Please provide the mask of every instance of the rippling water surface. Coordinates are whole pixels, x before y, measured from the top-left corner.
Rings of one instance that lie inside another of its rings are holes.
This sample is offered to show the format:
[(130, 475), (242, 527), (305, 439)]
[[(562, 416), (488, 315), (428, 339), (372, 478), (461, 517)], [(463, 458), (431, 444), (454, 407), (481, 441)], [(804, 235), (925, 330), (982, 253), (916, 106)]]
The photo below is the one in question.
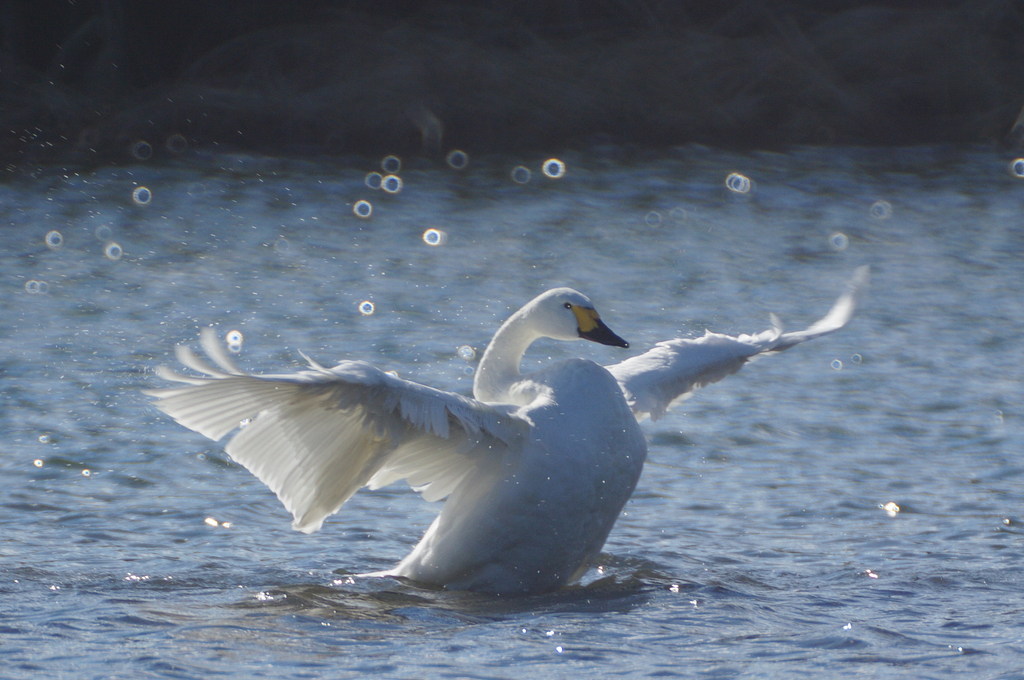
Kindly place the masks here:
[[(365, 186), (377, 158), (322, 163), (200, 154), (175, 164), (109, 168), (69, 175), (52, 172), (0, 186), (2, 454), (0, 458), (0, 657), (3, 677), (134, 678), (519, 677), (793, 677), (1024, 678), (1024, 428), (1022, 424), (1024, 183), (1008, 170), (1013, 159), (983, 149), (799, 150), (786, 154), (731, 154), (693, 147), (650, 157), (603, 149), (564, 157), (565, 176), (545, 178), (541, 158), (472, 158), (464, 170), (406, 159), (398, 194)], [(609, 364), (670, 336), (761, 331), (773, 311), (794, 329), (821, 316), (859, 264), (873, 265), (873, 284), (852, 326), (837, 334), (755, 363), (645, 427), (651, 440), (649, 466), (604, 549), (603, 563), (576, 588), (526, 599), (498, 599), (346, 576), (393, 565), (414, 543), (438, 510), (401, 485), (359, 494), (315, 536), (297, 534), (275, 497), (213, 444), (155, 412), (138, 390), (159, 384), (152, 370), (208, 324), (233, 335), (243, 367), (262, 373), (298, 368), (301, 349), (323, 363), (358, 357), (426, 383), (469, 393), (474, 360), (504, 316), (547, 286), (570, 285), (586, 291), (633, 349), (539, 342), (527, 357), (528, 366), (577, 353)], [(526, 184), (511, 178), (520, 163), (531, 170)], [(353, 212), (360, 199), (371, 204), (368, 218)]]

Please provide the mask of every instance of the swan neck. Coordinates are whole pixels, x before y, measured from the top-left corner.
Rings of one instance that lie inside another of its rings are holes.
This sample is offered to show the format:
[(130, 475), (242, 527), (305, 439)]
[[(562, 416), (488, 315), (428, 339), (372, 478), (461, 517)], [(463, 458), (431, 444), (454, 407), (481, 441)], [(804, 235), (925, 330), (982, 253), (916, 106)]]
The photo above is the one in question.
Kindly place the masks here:
[(521, 376), (519, 368), (522, 358), (530, 344), (540, 336), (526, 322), (525, 315), (518, 313), (511, 317), (499, 328), (486, 349), (477, 368), (474, 384), (474, 395), (479, 401), (498, 402), (509, 401), (508, 390)]

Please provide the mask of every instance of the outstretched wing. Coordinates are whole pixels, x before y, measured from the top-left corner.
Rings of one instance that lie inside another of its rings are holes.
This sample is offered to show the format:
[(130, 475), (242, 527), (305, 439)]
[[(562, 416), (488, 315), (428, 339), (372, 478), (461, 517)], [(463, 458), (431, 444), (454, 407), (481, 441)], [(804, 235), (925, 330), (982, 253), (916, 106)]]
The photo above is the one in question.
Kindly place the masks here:
[(310, 369), (293, 374), (256, 376), (241, 372), (210, 329), (201, 331), (201, 345), (215, 366), (209, 364), (183, 345), (177, 348), (177, 359), (202, 377), (180, 374), (161, 366), (159, 376), (185, 385), (144, 391), (156, 398), (155, 405), (183, 425), (217, 441), (237, 429), (225, 448), (228, 454), (267, 485), (294, 516), (293, 528), (309, 533), (318, 530), (326, 517), (338, 511), (344, 502), (361, 487), (377, 488), (403, 477), (428, 500), (444, 499), (470, 471), (479, 456), (496, 455), (514, 444), (526, 428), (523, 421), (496, 407), (395, 377), (363, 362), (349, 361), (328, 369), (310, 361)]
[(747, 362), (761, 355), (783, 351), (797, 344), (835, 331), (845, 326), (852, 318), (858, 299), (868, 280), (869, 269), (865, 266), (857, 269), (848, 289), (834, 304), (826, 316), (802, 331), (784, 333), (777, 317), (772, 316), (772, 328), (753, 335), (730, 336), (707, 331), (703, 337), (692, 339), (677, 339), (661, 342), (645, 353), (607, 367), (620, 384), (635, 415), (639, 418), (649, 415), (653, 420), (662, 416), (675, 401), (686, 398), (699, 388), (722, 379), (736, 372)]

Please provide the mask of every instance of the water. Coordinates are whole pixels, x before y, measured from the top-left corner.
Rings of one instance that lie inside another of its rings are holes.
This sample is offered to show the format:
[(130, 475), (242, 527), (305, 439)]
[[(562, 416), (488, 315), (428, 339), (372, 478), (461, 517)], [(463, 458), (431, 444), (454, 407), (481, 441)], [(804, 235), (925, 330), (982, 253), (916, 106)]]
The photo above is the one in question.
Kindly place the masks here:
[[(1024, 430), (1021, 419), (1024, 252), (1024, 182), (1007, 170), (1013, 160), (984, 149), (805, 149), (786, 154), (735, 154), (690, 147), (650, 157), (607, 148), (563, 156), (565, 176), (549, 180), (539, 159), (474, 158), (466, 169), (402, 158), (402, 194), (389, 195), (364, 183), (379, 158), (321, 162), (193, 154), (177, 164), (127, 166), (65, 175), (52, 171), (0, 186), (3, 294), (0, 330), (4, 449), (0, 462), (0, 676), (15, 678), (380, 677), (551, 678), (580, 676), (1021, 678), (1024, 647)], [(794, 330), (824, 313), (857, 264), (873, 265), (873, 285), (852, 325), (840, 333), (755, 363), (647, 426), (651, 461), (605, 548), (602, 564), (580, 586), (546, 596), (503, 600), (346, 575), (389, 567), (412, 546), (437, 510), (401, 485), (359, 494), (316, 535), (301, 535), (273, 496), (220, 449), (150, 408), (137, 390), (161, 383), (151, 372), (208, 324), (237, 339), (237, 359), (251, 371), (278, 372), (300, 366), (299, 349), (323, 363), (357, 357), (433, 385), (469, 393), (475, 359), (508, 312), (547, 287), (570, 284), (590, 294), (611, 326), (637, 349), (543, 342), (531, 349), (527, 367), (577, 353), (609, 364), (670, 336), (762, 330), (774, 311)], [(724, 184), (732, 172), (750, 178), (750, 191), (738, 195)], [(369, 218), (352, 214), (359, 199), (374, 203)], [(533, 171), (526, 185), (512, 180), (519, 164)], [(427, 228), (445, 233), (443, 243), (424, 242)], [(152, 192), (144, 205), (132, 199), (139, 185)]]

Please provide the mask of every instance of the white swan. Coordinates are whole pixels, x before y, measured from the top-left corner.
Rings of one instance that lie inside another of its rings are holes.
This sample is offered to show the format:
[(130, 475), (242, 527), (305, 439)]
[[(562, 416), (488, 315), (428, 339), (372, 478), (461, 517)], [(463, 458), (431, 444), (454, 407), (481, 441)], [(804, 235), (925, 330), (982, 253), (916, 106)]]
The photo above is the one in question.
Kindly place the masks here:
[(177, 359), (203, 377), (182, 375), (161, 367), (158, 374), (186, 386), (149, 390), (156, 406), (184, 425), (216, 441), (237, 430), (226, 446), (227, 453), (271, 488), (294, 517), (293, 528), (312, 533), (360, 487), (377, 488), (403, 478), (429, 501), (448, 498), (435, 521), (412, 552), (390, 571), (381, 573), (451, 588), (520, 595), (552, 590), (576, 580), (592, 563), (638, 481), (647, 451), (637, 419), (661, 416), (671, 403), (738, 370), (746, 361), (837, 330), (849, 322), (867, 275), (867, 267), (858, 270), (848, 289), (826, 316), (804, 331), (783, 333), (775, 316), (771, 330), (735, 337), (708, 332), (700, 338), (663, 341), (647, 352), (606, 368), (583, 358), (564, 361), (524, 376), (518, 368), (526, 348), (537, 338), (578, 339), (629, 347), (602, 322), (588, 297), (567, 287), (549, 290), (522, 307), (500, 327), (479, 362), (472, 399), (401, 379), (359, 361), (345, 361), (329, 369), (310, 360), (310, 369), (293, 374), (256, 376), (240, 371), (209, 328), (201, 332), (201, 346), (217, 366), (211, 366), (183, 346), (177, 347)]

